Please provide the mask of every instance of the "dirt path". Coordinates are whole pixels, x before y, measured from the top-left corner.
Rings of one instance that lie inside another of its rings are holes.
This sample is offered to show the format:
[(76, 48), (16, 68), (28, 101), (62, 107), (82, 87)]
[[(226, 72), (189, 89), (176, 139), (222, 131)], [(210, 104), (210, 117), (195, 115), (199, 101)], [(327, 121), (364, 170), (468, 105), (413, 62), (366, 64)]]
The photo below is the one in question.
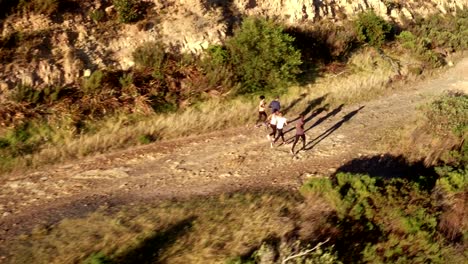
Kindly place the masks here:
[[(306, 149), (293, 156), (289, 153), (290, 145), (284, 145), (272, 149), (267, 141), (265, 128), (243, 127), (186, 138), (156, 143), (55, 166), (24, 175), (8, 175), (0, 178), (0, 243), (7, 238), (29, 230), (36, 225), (54, 223), (66, 217), (78, 216), (102, 206), (112, 206), (150, 199), (181, 198), (231, 191), (264, 188), (298, 188), (305, 179), (314, 175), (329, 175), (346, 162), (358, 157), (378, 154), (374, 144), (386, 131), (403, 123), (413, 121), (418, 106), (446, 90), (458, 89), (468, 91), (468, 57), (438, 78), (423, 82), (413, 87), (367, 103), (359, 106), (344, 106), (324, 111), (313, 109), (306, 117), (306, 134), (309, 142)], [(287, 133), (286, 138), (291, 138), (294, 133), (293, 129)]]

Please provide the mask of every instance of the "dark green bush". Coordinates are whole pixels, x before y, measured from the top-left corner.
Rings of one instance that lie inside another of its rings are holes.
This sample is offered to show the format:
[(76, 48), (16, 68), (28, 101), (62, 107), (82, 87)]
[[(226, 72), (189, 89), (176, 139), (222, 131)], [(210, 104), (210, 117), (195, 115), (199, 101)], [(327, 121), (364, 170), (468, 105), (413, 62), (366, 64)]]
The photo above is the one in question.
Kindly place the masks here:
[(375, 12), (371, 10), (360, 14), (355, 22), (355, 28), (357, 35), (358, 39), (363, 42), (368, 43), (373, 46), (379, 48), (383, 45), (385, 41), (391, 37), (392, 30), (392, 26), (382, 18), (375, 14)]
[[(333, 184), (330, 179), (314, 179), (310, 181), (301, 189), (305, 195), (310, 192), (316, 193), (328, 200), (337, 211), (337, 222), (340, 232), (336, 240), (336, 247), (341, 260), (345, 263), (436, 263), (444, 263), (453, 256), (445, 253), (453, 249), (441, 238), (437, 229), (439, 210), (430, 193), (423, 189), (415, 182), (399, 178), (388, 179), (371, 177), (367, 175), (338, 173)], [(459, 185), (460, 178), (455, 179)]]
[(114, 7), (116, 8), (120, 22), (125, 23), (130, 23), (135, 22), (140, 19), (140, 16), (138, 8), (138, 2), (135, 0), (113, 0)]
[(276, 24), (267, 20), (255, 18), (247, 18), (243, 22), (240, 28), (235, 31), (233, 37), (227, 40), (226, 46), (227, 54), (222, 49), (215, 50), (211, 55), (215, 55), (215, 63), (223, 62), (225, 54), (229, 55), (228, 64), (232, 69), (237, 81), (241, 84), (238, 93), (247, 93), (265, 91), (276, 89), (286, 88), (287, 85), (296, 80), (296, 76), (300, 72), (299, 65), (301, 65), (301, 54), (293, 45), (294, 39), (283, 32), (283, 28)]
[(105, 75), (102, 71), (98, 70), (94, 72), (89, 77), (84, 79), (82, 87), (84, 93), (87, 94), (93, 94), (97, 93), (102, 90), (103, 81)]

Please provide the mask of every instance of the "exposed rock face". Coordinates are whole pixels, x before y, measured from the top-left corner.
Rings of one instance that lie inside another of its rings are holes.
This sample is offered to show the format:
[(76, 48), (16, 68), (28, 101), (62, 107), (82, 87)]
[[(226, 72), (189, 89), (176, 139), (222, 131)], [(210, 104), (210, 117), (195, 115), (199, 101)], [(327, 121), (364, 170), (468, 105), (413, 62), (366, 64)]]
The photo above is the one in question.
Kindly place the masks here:
[(171, 48), (184, 52), (198, 53), (212, 43), (220, 43), (230, 32), (233, 23), (242, 15), (254, 15), (280, 19), (291, 25), (325, 19), (337, 21), (352, 17), (362, 11), (370, 9), (387, 19), (397, 21), (413, 18), (415, 14), (446, 13), (455, 12), (458, 8), (463, 9), (468, 7), (468, 0), (311, 0), (235, 0), (229, 4), (222, 0), (170, 0), (163, 2), (159, 0), (144, 0), (150, 7), (148, 20), (131, 25), (119, 25), (109, 22), (103, 25), (95, 22), (90, 18), (90, 12), (98, 9), (104, 11), (110, 20), (115, 19), (115, 10), (109, 3), (96, 0), (88, 5), (89, 9), (68, 17), (58, 24), (47, 17), (39, 15), (30, 15), (21, 17), (11, 16), (0, 22), (1, 36), (5, 37), (15, 32), (25, 34), (42, 31), (50, 32), (49, 51), (36, 52), (34, 58), (28, 62), (22, 62), (0, 63), (0, 87), (12, 88), (19, 84), (38, 86), (76, 84), (84, 73), (102, 68), (127, 69), (133, 66), (132, 52), (141, 44), (148, 41), (162, 41)]
[(378, 14), (385, 18), (398, 21), (403, 18), (410, 19), (416, 14), (426, 15), (430, 13), (440, 12), (444, 13), (453, 12), (458, 8), (466, 8), (468, 2), (464, 0), (286, 0), (282, 1), (260, 0), (236, 0), (234, 4), (242, 13), (253, 15), (259, 15), (282, 18), (292, 23), (296, 23), (309, 20), (316, 21), (322, 19), (329, 19), (340, 20), (344, 18), (351, 17), (362, 11), (369, 9), (373, 9)]

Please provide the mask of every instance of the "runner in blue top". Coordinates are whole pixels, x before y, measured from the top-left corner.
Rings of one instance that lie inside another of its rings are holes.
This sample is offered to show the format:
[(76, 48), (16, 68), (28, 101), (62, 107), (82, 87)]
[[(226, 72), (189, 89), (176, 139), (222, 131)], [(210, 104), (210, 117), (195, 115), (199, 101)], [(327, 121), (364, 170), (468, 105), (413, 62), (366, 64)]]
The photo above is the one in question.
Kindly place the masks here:
[(280, 111), (281, 106), (279, 101), (279, 97), (277, 97), (269, 104), (269, 108), (273, 109), (272, 110), (272, 114), (273, 113)]

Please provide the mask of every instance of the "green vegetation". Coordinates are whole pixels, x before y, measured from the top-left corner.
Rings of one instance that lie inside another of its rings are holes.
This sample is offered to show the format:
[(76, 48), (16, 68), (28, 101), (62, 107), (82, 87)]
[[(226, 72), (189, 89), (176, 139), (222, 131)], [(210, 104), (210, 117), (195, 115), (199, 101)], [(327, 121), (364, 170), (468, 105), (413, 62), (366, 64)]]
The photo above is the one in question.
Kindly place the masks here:
[[(227, 60), (233, 69), (236, 78), (240, 81), (241, 85), (239, 93), (245, 93), (260, 92), (278, 89), (285, 89), (287, 85), (295, 81), (296, 76), (299, 72), (299, 66), (302, 62), (300, 52), (293, 45), (294, 39), (288, 35), (284, 33), (282, 27), (266, 20), (253, 18), (247, 18), (243, 22), (240, 28), (236, 30), (233, 37), (226, 42), (226, 46), (229, 56)], [(221, 58), (216, 58), (218, 63)]]
[(161, 71), (165, 63), (167, 58), (167, 54), (165, 50), (165, 46), (159, 42), (147, 42), (137, 48), (132, 54), (133, 58), (135, 62), (138, 66), (143, 67), (151, 68), (157, 71)]
[[(383, 94), (394, 81), (407, 78), (404, 72), (423, 74), (427, 67), (411, 57), (410, 62), (403, 61), (407, 54), (393, 55), (395, 45), (385, 45), (389, 39), (389, 25), (371, 12), (361, 15), (357, 22), (359, 26), (355, 28), (352, 23), (337, 25), (324, 22), (299, 28), (287, 28), (277, 23), (259, 18), (246, 18), (225, 41), (224, 45), (213, 45), (198, 57), (190, 54), (177, 54), (172, 52), (160, 42), (145, 42), (132, 53), (136, 66), (128, 71), (115, 71), (107, 69), (97, 69), (89, 76), (70, 86), (31, 87), (27, 85), (21, 85), (6, 94), (8, 101), (0, 105), (0, 120), (4, 126), (0, 133), (1, 137), (13, 132), (16, 127), (24, 123), (33, 123), (52, 128), (52, 140), (40, 142), (28, 156), (6, 155), (15, 158), (11, 166), (2, 167), (0, 171), (8, 171), (14, 167), (39, 166), (46, 160), (60, 160), (48, 154), (57, 152), (64, 159), (127, 146), (151, 142), (141, 135), (151, 135), (153, 140), (186, 135), (188, 127), (196, 128), (201, 132), (222, 127), (228, 119), (238, 126), (251, 120), (251, 112), (255, 107), (255, 94), (282, 94), (282, 102), (295, 101), (301, 94), (307, 94), (306, 99), (298, 104), (292, 111), (307, 107), (306, 101), (329, 93), (327, 104), (355, 103)], [(455, 16), (449, 16), (443, 19), (439, 16), (420, 21), (421, 25), (407, 24), (397, 40), (405, 49), (396, 51), (416, 54), (423, 63), (427, 63), (424, 53), (443, 65), (443, 57), (434, 49), (444, 47), (463, 49), (467, 25), (466, 12), (461, 11)], [(13, 32), (0, 39), (0, 58), (4, 63), (21, 62), (29, 63), (40, 57), (51, 56), (52, 44), (48, 41), (55, 32), (44, 30), (36, 32)], [(124, 13), (138, 14), (140, 7), (131, 1), (120, 1), (116, 7)], [(96, 142), (99, 135), (115, 135), (114, 144)], [(356, 41), (359, 34), (364, 41), (380, 46), (380, 51)], [(207, 113), (217, 113), (215, 119), (193, 124), (191, 120), (207, 119)], [(184, 124), (172, 130), (176, 115), (183, 116)], [(89, 15), (95, 20), (100, 20), (99, 9)], [(441, 42), (447, 36), (449, 31), (451, 42)], [(291, 86), (298, 80), (302, 81), (300, 87)], [(406, 70), (399, 68), (406, 64), (410, 64)], [(32, 3), (37, 1), (26, 1), (22, 4)], [(383, 54), (392, 54), (391, 59)], [(84, 63), (76, 58), (76, 63)]]
[(375, 12), (371, 10), (360, 14), (355, 22), (355, 26), (358, 39), (363, 42), (368, 43), (372, 46), (379, 48), (391, 37), (392, 27), (389, 23), (382, 18), (375, 14)]
[(451, 93), (431, 103), (426, 110), (426, 114), (430, 128), (438, 135), (445, 136), (453, 134), (460, 137), (467, 136), (468, 130), (468, 95), (461, 93)]
[(89, 14), (89, 16), (93, 21), (97, 23), (103, 21), (105, 18), (106, 14), (103, 10), (97, 9), (98, 10), (91, 11)]
[(120, 22), (125, 23), (130, 23), (138, 21), (141, 17), (141, 13), (140, 15), (138, 8), (138, 2), (134, 0), (113, 0), (112, 2), (117, 11), (119, 19)]
[(89, 76), (89, 77), (85, 79), (82, 88), (84, 93), (87, 94), (93, 94), (97, 93), (102, 89), (103, 81), (104, 77), (105, 77), (103, 72), (99, 70), (98, 70), (94, 72)]
[[(464, 220), (468, 187), (468, 175), (466, 158), (468, 150), (466, 146), (446, 150), (460, 153), (449, 161), (440, 159), (437, 167), (425, 167), (401, 157), (378, 155), (379, 166), (392, 166), (379, 168), (389, 176), (364, 167), (362, 173), (346, 171), (356, 168), (360, 159), (350, 162), (351, 166), (343, 165), (332, 178), (314, 178), (305, 183), (300, 190), (301, 194), (280, 192), (254, 193), (242, 193), (174, 202), (170, 201), (152, 205), (147, 204), (110, 210), (102, 209), (81, 219), (67, 219), (51, 227), (38, 227), (32, 233), (7, 242), (14, 261), (19, 262), (33, 259), (38, 262), (57, 263), (72, 262), (97, 263), (125, 263), (130, 260), (141, 262), (179, 262), (276, 263), (289, 259), (291, 263), (462, 263), (465, 258), (464, 248), (467, 242), (468, 223)], [(447, 132), (461, 141), (466, 135), (466, 118), (460, 117), (460, 113), (466, 113), (466, 95), (448, 94), (436, 100), (424, 109), (428, 130), (444, 116), (445, 125), (434, 130), (433, 137), (447, 137)], [(16, 130), (14, 134), (0, 140), (0, 148), (8, 148), (18, 142), (32, 147), (39, 130), (32, 124)], [(142, 145), (152, 140), (152, 136), (148, 134), (141, 136)], [(361, 161), (368, 166), (375, 158)]]
[(401, 32), (396, 38), (401, 42), (403, 47), (415, 53), (420, 59), (431, 67), (438, 67), (444, 64), (443, 57), (449, 52), (463, 50), (467, 49), (468, 29), (468, 10), (459, 10), (455, 16), (450, 15), (444, 16), (435, 14), (425, 18), (420, 17), (413, 23), (407, 26), (407, 29)]

